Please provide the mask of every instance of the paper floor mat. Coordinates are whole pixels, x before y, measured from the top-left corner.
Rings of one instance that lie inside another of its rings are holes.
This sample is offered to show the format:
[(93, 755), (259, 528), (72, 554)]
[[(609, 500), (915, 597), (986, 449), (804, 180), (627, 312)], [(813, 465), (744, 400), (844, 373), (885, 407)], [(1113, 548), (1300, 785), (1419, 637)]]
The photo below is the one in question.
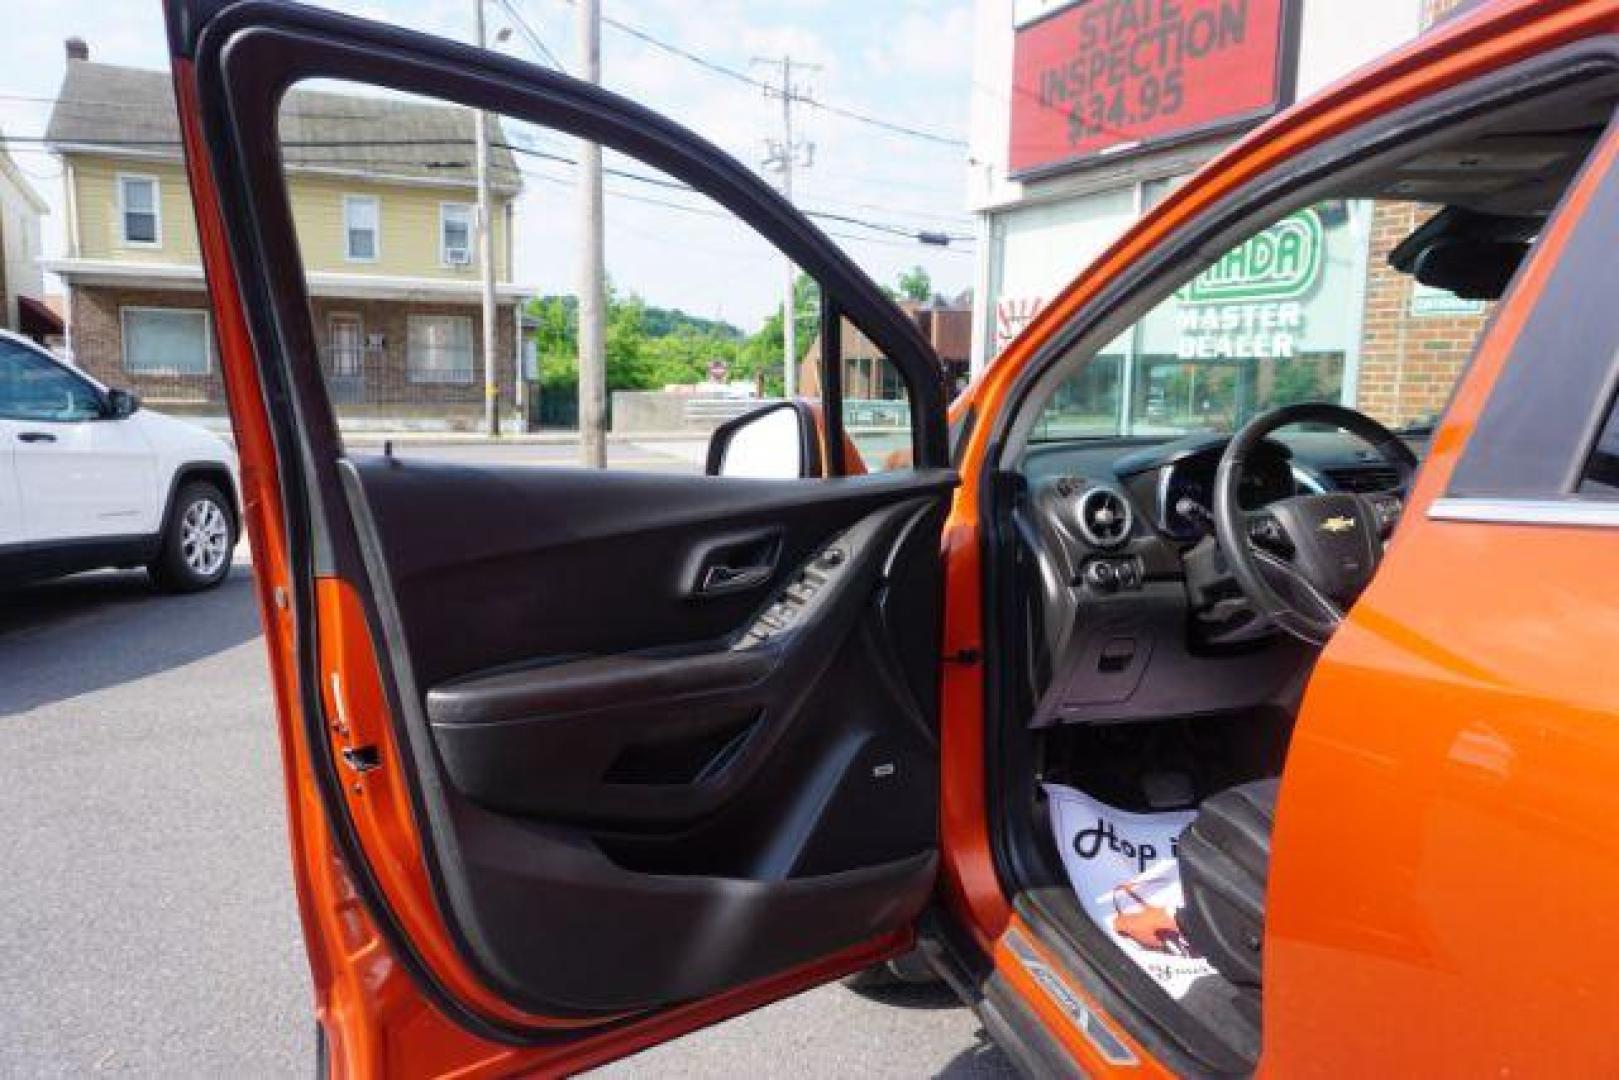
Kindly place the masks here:
[(1180, 932), (1175, 919), (1184, 904), (1176, 848), (1178, 837), (1195, 816), (1193, 811), (1139, 814), (1120, 811), (1069, 787), (1045, 784), (1054, 834), (1072, 885), (1089, 917), (1136, 963), (1179, 1000), (1197, 979), (1216, 973), (1211, 965), (1193, 952)]

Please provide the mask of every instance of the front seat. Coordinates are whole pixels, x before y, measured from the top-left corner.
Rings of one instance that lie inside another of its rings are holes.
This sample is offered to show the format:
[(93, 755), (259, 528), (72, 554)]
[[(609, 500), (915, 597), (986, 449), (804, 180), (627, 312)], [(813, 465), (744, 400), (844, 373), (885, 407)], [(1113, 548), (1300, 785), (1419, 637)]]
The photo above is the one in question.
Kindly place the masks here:
[(1275, 808), (1280, 781), (1272, 779), (1246, 784), (1223, 791), (1205, 800), (1179, 840), (1179, 861), (1185, 904), (1178, 917), (1181, 931), (1194, 950), (1204, 956), (1222, 976), (1236, 985), (1257, 988), (1261, 983), (1265, 900)]

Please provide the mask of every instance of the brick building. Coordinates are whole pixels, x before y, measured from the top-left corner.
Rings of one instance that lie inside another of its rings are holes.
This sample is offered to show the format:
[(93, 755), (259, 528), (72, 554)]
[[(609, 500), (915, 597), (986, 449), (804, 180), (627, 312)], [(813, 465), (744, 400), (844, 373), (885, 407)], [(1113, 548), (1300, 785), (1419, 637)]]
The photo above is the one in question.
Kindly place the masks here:
[[(955, 302), (920, 303), (910, 300), (901, 302), (900, 307), (914, 320), (933, 348), (952, 387), (963, 385), (969, 370), (973, 308), (970, 302), (959, 299)], [(874, 344), (852, 324), (846, 321), (841, 324), (841, 342), (843, 393), (846, 398), (887, 401), (905, 399), (905, 392), (897, 374)], [(821, 344), (818, 339), (812, 343), (800, 365), (799, 383), (802, 393), (809, 397), (820, 397)]]
[[(340, 417), (347, 426), (473, 427), (482, 419), (484, 392), (472, 112), (401, 98), (293, 90), (282, 111), (283, 154), (322, 368)], [(67, 284), (66, 339), (72, 360), (108, 384), (129, 388), (165, 411), (222, 414), (224, 400), (168, 73), (93, 63), (84, 42), (69, 41), (67, 72), (48, 127), (47, 141), (62, 160), (68, 218), (66, 256), (45, 264)], [(517, 319), (523, 292), (512, 284), (512, 203), (521, 190), (520, 173), (496, 126), (490, 164), (494, 210), (491, 227), (497, 277), (496, 378), (502, 406), (510, 408), (516, 391)]]

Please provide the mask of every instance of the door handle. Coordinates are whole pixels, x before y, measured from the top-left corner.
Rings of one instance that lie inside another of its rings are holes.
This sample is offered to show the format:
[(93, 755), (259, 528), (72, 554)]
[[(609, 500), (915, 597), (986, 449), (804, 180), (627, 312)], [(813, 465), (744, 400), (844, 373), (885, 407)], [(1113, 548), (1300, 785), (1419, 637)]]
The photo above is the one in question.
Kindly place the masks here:
[(685, 594), (696, 597), (720, 596), (753, 589), (769, 582), (775, 573), (782, 546), (782, 531), (778, 526), (707, 538), (699, 542), (687, 559), (681, 573)]
[(772, 566), (760, 565), (744, 567), (734, 567), (723, 565), (710, 565), (705, 571), (699, 590), (702, 594), (710, 594), (744, 590), (763, 584), (772, 575)]
[(17, 438), (21, 441), (27, 443), (56, 442), (56, 435), (47, 432), (35, 431), (26, 431), (18, 434)]

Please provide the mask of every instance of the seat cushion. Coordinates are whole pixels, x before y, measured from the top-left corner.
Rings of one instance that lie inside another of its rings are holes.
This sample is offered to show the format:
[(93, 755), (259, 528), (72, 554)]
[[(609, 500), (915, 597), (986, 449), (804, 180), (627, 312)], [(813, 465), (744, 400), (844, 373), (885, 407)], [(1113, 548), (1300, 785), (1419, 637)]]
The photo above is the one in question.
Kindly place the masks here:
[(1180, 929), (1193, 949), (1207, 958), (1222, 976), (1240, 986), (1259, 987), (1261, 980), (1265, 901), (1278, 780), (1264, 780), (1228, 789), (1207, 799), (1180, 838), (1178, 852), (1185, 904), (1179, 915)]

